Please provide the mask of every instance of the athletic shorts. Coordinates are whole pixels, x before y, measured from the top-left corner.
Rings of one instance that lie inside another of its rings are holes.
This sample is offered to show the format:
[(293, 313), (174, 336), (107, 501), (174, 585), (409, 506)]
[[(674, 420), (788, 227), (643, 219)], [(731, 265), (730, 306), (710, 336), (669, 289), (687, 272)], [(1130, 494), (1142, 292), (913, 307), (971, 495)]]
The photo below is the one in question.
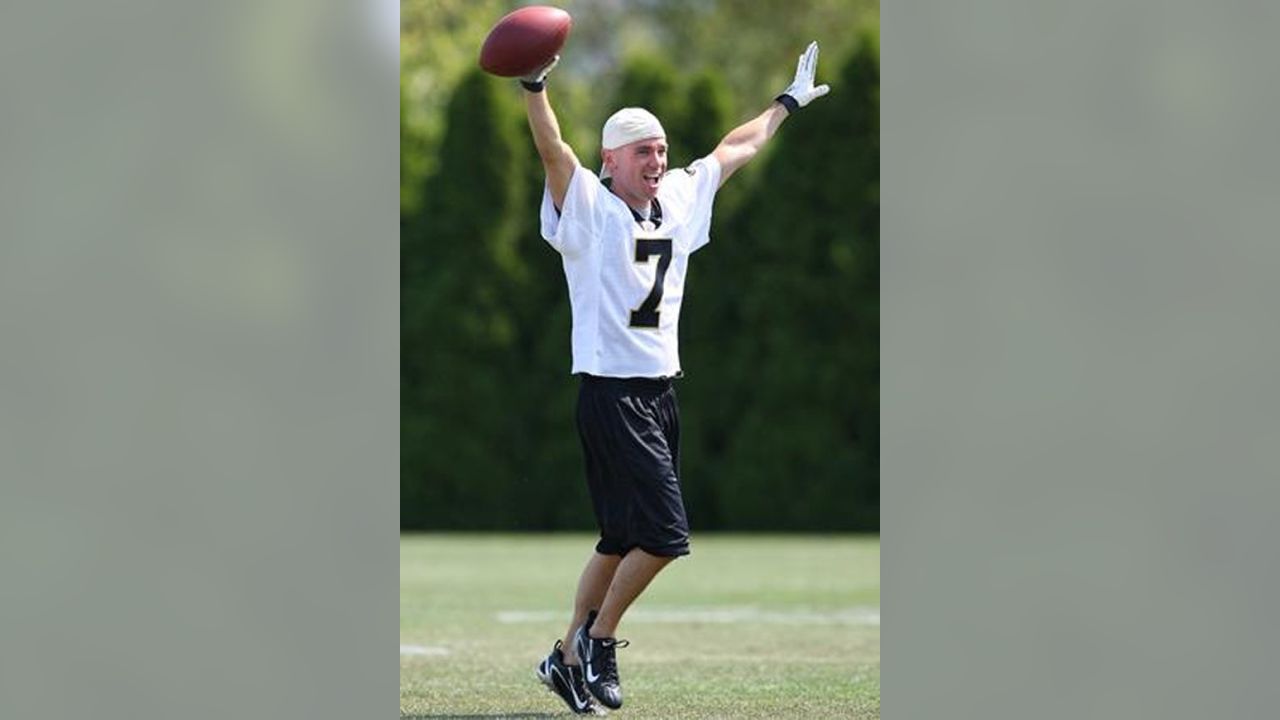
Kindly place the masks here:
[(584, 453), (587, 482), (601, 537), (595, 551), (608, 555), (624, 555), (636, 546), (653, 555), (675, 557), (689, 554), (689, 530), (679, 479), (679, 415), (675, 391), (671, 379), (610, 378), (582, 375), (577, 408), (577, 423)]

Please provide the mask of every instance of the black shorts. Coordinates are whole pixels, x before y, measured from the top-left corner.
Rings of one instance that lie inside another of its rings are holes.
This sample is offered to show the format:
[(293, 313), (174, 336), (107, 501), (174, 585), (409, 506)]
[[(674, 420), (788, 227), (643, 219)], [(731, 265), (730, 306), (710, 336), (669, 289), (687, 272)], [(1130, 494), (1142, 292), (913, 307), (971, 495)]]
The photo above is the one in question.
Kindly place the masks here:
[(577, 422), (584, 453), (588, 486), (601, 537), (595, 549), (601, 554), (624, 555), (636, 546), (653, 555), (674, 557), (689, 554), (689, 529), (679, 481), (679, 413), (673, 384), (670, 379), (612, 378), (582, 375), (578, 401)]

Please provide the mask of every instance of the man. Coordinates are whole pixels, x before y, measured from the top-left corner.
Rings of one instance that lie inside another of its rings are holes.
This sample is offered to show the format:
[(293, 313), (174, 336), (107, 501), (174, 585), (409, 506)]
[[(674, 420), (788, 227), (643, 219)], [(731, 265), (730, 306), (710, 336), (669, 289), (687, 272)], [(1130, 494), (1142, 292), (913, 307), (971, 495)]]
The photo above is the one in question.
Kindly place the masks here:
[(667, 171), (667, 145), (660, 121), (646, 110), (626, 107), (610, 117), (603, 128), (601, 177), (582, 167), (571, 148), (563, 140), (545, 91), (546, 78), (560, 57), (522, 80), (531, 132), (547, 175), (541, 213), (541, 234), (562, 256), (572, 310), (572, 373), (581, 375), (577, 412), (588, 485), (601, 537), (580, 578), (569, 628), (537, 670), (538, 677), (576, 713), (601, 713), (592, 700), (614, 710), (623, 704), (615, 651), (628, 643), (614, 639), (623, 614), (660, 570), (677, 557), (688, 554), (688, 525), (679, 482), (679, 415), (672, 380), (681, 374), (678, 352), (678, 321), (688, 257), (708, 242), (713, 199), (718, 187), (757, 153), (789, 114), (828, 92), (828, 85), (813, 86), (818, 50), (815, 41), (800, 58), (793, 83), (757, 117), (731, 131), (709, 155), (680, 170)]

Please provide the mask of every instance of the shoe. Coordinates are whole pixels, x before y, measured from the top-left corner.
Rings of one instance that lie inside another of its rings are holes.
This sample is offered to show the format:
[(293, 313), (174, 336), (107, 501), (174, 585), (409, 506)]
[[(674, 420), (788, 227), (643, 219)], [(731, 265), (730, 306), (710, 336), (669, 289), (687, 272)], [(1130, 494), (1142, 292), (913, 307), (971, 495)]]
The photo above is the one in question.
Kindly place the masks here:
[(552, 651), (535, 669), (538, 679), (566, 703), (571, 711), (577, 714), (603, 714), (593, 703), (583, 681), (581, 666), (570, 666), (563, 663), (562, 642), (557, 640)]
[(595, 699), (610, 709), (619, 709), (623, 701), (616, 661), (615, 650), (630, 645), (627, 640), (618, 640), (611, 638), (593, 638), (588, 634), (596, 616), (596, 611), (591, 611), (586, 622), (574, 635), (575, 650), (581, 663), (586, 687)]

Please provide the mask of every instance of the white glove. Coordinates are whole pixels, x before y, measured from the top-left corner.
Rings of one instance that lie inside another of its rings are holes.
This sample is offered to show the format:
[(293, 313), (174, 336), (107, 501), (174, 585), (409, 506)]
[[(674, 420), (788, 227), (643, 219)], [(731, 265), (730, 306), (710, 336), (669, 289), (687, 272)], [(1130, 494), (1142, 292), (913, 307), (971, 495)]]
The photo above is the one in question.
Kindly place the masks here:
[(560, 56), (556, 54), (551, 61), (529, 74), (520, 78), (522, 85), (531, 92), (539, 92), (543, 90), (545, 85), (545, 79), (560, 60)]
[(795, 77), (791, 85), (776, 99), (793, 112), (796, 108), (807, 106), (811, 101), (828, 93), (830, 89), (826, 84), (815, 87), (813, 83), (816, 70), (816, 65), (819, 51), (817, 41), (810, 43), (805, 52), (799, 57)]

